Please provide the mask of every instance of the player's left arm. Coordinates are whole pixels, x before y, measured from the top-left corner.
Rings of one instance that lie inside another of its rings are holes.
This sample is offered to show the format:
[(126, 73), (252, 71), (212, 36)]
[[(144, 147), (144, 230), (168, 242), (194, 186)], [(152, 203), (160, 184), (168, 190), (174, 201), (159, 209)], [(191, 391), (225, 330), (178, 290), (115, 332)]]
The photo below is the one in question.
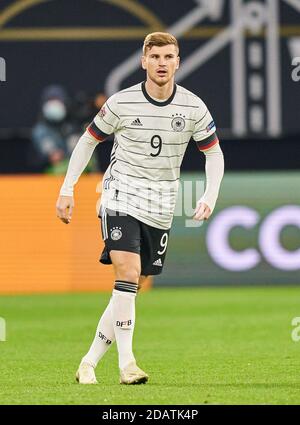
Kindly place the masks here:
[(198, 149), (203, 152), (206, 158), (205, 168), (206, 178), (206, 190), (202, 197), (198, 200), (194, 217), (195, 220), (207, 220), (213, 212), (218, 196), (222, 179), (224, 174), (224, 157), (220, 146), (215, 124), (208, 109), (205, 106), (205, 110), (203, 114), (196, 123), (193, 137), (196, 142)]

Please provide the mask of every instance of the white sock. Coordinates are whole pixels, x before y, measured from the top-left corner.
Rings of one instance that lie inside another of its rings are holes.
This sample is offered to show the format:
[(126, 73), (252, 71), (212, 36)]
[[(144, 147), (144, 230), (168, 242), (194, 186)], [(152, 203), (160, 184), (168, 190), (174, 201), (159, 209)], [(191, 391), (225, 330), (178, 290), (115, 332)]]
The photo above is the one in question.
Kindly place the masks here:
[(87, 354), (82, 358), (81, 363), (86, 362), (90, 364), (95, 368), (100, 360), (115, 340), (114, 330), (112, 318), (112, 297), (109, 303), (103, 314), (100, 319), (97, 328), (95, 337)]
[(119, 280), (115, 282), (115, 289), (113, 290), (112, 301), (112, 311), (114, 330), (118, 350), (119, 360), (119, 368), (122, 369), (130, 363), (135, 360), (132, 349), (132, 344), (135, 321), (135, 301), (138, 285), (134, 283)]

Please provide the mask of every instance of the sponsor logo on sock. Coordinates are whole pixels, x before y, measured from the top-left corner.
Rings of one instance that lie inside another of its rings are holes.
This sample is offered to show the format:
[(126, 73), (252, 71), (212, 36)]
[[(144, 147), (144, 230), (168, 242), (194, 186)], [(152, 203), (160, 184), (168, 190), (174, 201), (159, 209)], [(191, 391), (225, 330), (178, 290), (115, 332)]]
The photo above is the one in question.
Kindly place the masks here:
[(162, 267), (162, 262), (160, 258), (154, 262), (153, 261), (153, 265)]
[(131, 124), (131, 125), (136, 126), (143, 126), (143, 125), (139, 118), (136, 118)]
[(124, 327), (124, 326), (128, 327), (132, 324), (132, 320), (127, 320), (129, 321), (116, 321), (116, 326), (120, 327)]
[(106, 342), (106, 344), (110, 345), (110, 344), (113, 342), (109, 339), (103, 334), (99, 331), (98, 335), (100, 339), (101, 339)]

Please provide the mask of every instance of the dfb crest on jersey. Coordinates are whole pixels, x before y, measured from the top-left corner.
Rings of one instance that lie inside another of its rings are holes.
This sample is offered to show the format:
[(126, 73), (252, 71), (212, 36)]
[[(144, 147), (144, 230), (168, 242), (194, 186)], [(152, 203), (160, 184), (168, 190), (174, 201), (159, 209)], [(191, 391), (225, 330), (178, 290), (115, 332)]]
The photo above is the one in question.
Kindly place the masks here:
[(120, 239), (122, 236), (121, 227), (113, 227), (111, 230), (111, 239), (116, 241)]
[(171, 125), (174, 131), (178, 132), (183, 131), (183, 130), (185, 127), (185, 121), (183, 117), (176, 114), (171, 123)]

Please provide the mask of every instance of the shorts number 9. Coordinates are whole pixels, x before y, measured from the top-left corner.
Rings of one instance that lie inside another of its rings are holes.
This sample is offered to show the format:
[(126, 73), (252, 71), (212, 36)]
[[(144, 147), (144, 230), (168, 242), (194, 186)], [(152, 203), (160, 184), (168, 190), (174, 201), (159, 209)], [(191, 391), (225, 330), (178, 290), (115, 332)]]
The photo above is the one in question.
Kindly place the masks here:
[(168, 233), (164, 233), (160, 241), (160, 245), (162, 248), (163, 249), (156, 252), (160, 255), (163, 255), (165, 252), (167, 248), (168, 240)]

